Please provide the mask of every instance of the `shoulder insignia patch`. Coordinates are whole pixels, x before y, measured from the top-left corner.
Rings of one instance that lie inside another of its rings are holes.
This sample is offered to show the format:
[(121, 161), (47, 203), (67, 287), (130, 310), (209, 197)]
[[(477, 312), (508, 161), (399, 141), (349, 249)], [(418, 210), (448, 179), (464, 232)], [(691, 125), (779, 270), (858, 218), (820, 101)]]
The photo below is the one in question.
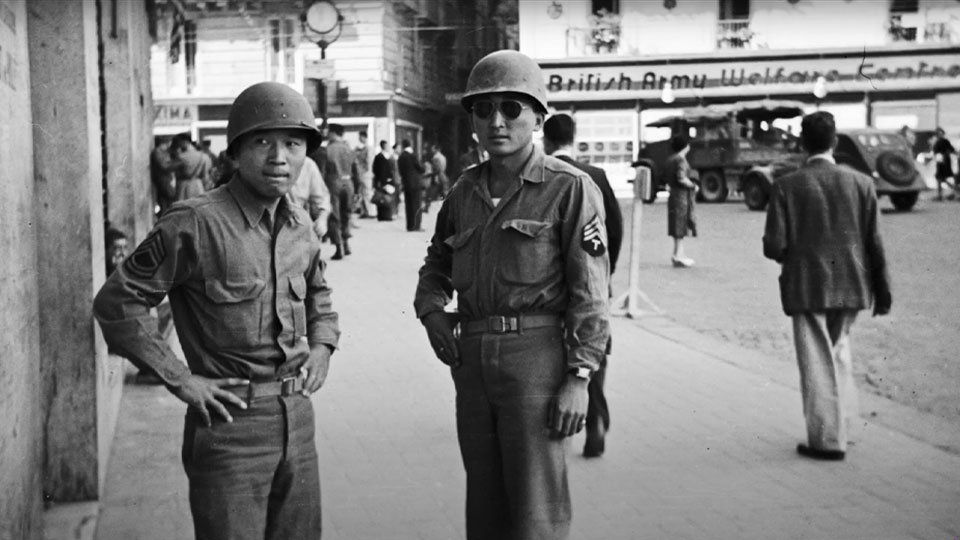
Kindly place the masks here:
[(159, 230), (155, 230), (150, 234), (124, 262), (124, 270), (132, 276), (143, 279), (151, 278), (164, 260), (166, 255), (165, 247)]
[(595, 257), (603, 255), (606, 251), (607, 237), (604, 225), (599, 219), (599, 217), (595, 215), (593, 219), (584, 226), (581, 245), (588, 254)]

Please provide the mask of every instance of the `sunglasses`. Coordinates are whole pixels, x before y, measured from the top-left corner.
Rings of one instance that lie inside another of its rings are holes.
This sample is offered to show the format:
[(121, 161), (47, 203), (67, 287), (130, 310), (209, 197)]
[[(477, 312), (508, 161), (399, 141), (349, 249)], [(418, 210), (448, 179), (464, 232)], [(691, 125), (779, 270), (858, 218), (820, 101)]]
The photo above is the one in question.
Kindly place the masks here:
[(478, 100), (473, 103), (471, 108), (474, 115), (480, 119), (488, 119), (493, 115), (494, 111), (498, 109), (506, 119), (511, 120), (517, 119), (524, 110), (532, 107), (519, 101), (511, 100), (505, 100), (498, 103), (490, 100)]

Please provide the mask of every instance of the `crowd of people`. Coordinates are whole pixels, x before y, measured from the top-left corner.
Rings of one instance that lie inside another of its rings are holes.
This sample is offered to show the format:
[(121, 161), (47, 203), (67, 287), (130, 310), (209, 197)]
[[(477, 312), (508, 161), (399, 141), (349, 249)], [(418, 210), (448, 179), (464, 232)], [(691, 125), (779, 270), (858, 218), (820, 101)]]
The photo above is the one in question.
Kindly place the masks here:
[[(333, 307), (320, 244), (325, 237), (334, 247), (333, 261), (349, 256), (354, 218), (394, 219), (402, 197), (407, 231), (422, 231), (422, 215), (440, 203), (412, 302), (435, 355), (450, 371), (456, 392), (456, 429), (466, 476), (466, 538), (567, 539), (572, 516), (566, 457), (570, 437), (586, 429), (585, 457), (602, 456), (611, 415), (602, 389), (612, 344), (609, 318), (610, 278), (618, 262), (624, 222), (604, 171), (573, 159), (576, 122), (567, 114), (549, 114), (543, 74), (532, 58), (506, 49), (483, 57), (472, 69), (461, 101), (477, 143), (457, 162), (463, 171), (452, 184), (446, 173), (448, 161), (436, 143), (418, 155), (409, 139), (392, 146), (382, 140), (375, 155), (361, 132), (359, 148), (347, 144), (341, 124), (317, 128), (307, 100), (284, 83), (258, 83), (244, 90), (231, 106), (225, 155), (215, 160), (184, 135), (156, 145), (153, 173), (160, 209), (156, 227), (128, 258), (123, 243), (111, 243), (112, 273), (96, 297), (93, 311), (111, 348), (152, 373), (187, 406), (182, 452), (197, 539), (277, 538), (312, 539), (321, 537), (319, 470), (311, 395), (323, 386), (340, 338), (340, 321)], [(781, 264), (781, 298), (785, 314), (792, 317), (808, 438), (796, 448), (800, 456), (820, 460), (844, 460), (848, 447), (847, 425), (855, 416), (849, 333), (858, 311), (872, 307), (875, 316), (889, 313), (892, 299), (872, 179), (835, 163), (836, 127), (830, 113), (816, 112), (803, 118), (801, 141), (810, 158), (799, 170), (775, 181), (762, 241), (763, 255)], [(697, 189), (685, 157), (690, 142), (676, 136), (669, 168), (668, 234), (675, 239), (673, 265), (690, 267), (681, 241), (696, 232), (693, 200)], [(182, 363), (161, 334), (151, 310), (167, 297), (187, 364)], [(533, 139), (542, 130), (543, 148)]]
[[(375, 153), (368, 143), (367, 131), (358, 132), (358, 145), (352, 146), (346, 141), (344, 125), (331, 123), (320, 128), (321, 144), (309, 154), (297, 180), (288, 195), (309, 213), (319, 238), (334, 245), (332, 260), (341, 260), (352, 253), (350, 239), (358, 225), (356, 219), (395, 220), (403, 207), (407, 231), (422, 231), (422, 215), (429, 212), (432, 204), (443, 199), (450, 188), (447, 159), (438, 143), (426, 143), (421, 154), (416, 153), (409, 138), (390, 146), (386, 140), (379, 141), (379, 150)], [(193, 141), (189, 132), (171, 137), (156, 137), (151, 155), (151, 180), (158, 218), (175, 202), (190, 199), (229, 182), (236, 172), (235, 160), (224, 150), (218, 155), (212, 152), (210, 140)], [(463, 169), (480, 163), (489, 158), (473, 138), (470, 148), (459, 158), (459, 167)]]

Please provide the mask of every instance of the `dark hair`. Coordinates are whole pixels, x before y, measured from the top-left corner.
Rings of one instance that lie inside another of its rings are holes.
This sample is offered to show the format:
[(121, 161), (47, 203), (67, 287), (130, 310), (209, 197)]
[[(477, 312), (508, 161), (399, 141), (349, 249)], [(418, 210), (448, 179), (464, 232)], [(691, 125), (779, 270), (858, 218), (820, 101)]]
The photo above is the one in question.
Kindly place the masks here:
[(388, 145), (388, 142), (385, 140), (381, 140), (379, 143), (380, 148), (382, 149), (386, 149)]
[(401, 143), (401, 147), (404, 148), (412, 146), (410, 141), (407, 139), (403, 139)]
[(367, 137), (368, 135), (366, 131), (365, 130), (361, 130), (359, 133), (359, 137)]
[(105, 232), (105, 242), (107, 246), (111, 245), (115, 241), (121, 239), (126, 239), (127, 237), (123, 232), (117, 229), (109, 226)]
[(182, 148), (188, 144), (193, 146), (193, 142), (191, 138), (189, 133), (181, 133), (174, 136), (171, 143), (171, 148)]
[(573, 118), (566, 114), (561, 113), (550, 116), (545, 122), (543, 126), (543, 131), (544, 137), (554, 144), (565, 146), (573, 143), (576, 135), (576, 124)]
[(831, 113), (824, 111), (818, 111), (804, 116), (801, 122), (801, 132), (800, 136), (802, 145), (807, 152), (811, 154), (816, 154), (825, 152), (831, 149), (835, 145), (836, 139), (836, 129), (834, 117)]
[(329, 123), (328, 128), (329, 132), (337, 135), (342, 137), (344, 133), (344, 128), (342, 125), (334, 123)]
[(679, 152), (685, 148), (689, 145), (689, 141), (687, 137), (683, 135), (675, 135), (670, 141), (670, 147), (673, 152)]

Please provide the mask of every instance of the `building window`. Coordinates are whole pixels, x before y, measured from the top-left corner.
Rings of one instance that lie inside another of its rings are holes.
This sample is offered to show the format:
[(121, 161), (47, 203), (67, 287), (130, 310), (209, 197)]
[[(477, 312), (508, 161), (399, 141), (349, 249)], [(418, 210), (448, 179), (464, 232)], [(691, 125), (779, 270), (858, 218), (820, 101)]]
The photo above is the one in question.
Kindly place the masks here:
[(720, 0), (719, 4), (720, 8), (720, 20), (749, 20), (750, 16), (750, 0)]
[(717, 32), (717, 48), (722, 49), (739, 49), (750, 48), (754, 34), (750, 27), (750, 0), (719, 0), (719, 18)]
[(919, 22), (919, 9), (918, 0), (891, 0), (888, 28), (890, 39), (895, 42), (905, 41), (909, 42), (913, 42), (917, 41)]
[(890, 11), (892, 13), (919, 13), (919, 0), (892, 0)]
[(295, 83), (295, 54), (297, 47), (296, 25), (293, 18), (275, 18), (268, 20), (270, 39), (267, 55), (267, 68), (269, 80), (291, 84)]
[(595, 14), (603, 10), (610, 13), (619, 13), (619, 0), (591, 0), (591, 12)]

